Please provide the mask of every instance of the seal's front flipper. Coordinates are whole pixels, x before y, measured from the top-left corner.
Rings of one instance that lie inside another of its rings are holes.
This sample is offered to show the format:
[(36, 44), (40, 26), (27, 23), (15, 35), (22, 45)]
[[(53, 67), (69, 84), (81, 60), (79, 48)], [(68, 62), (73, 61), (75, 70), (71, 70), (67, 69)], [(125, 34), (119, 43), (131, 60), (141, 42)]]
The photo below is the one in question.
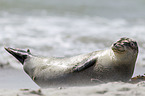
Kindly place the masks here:
[(80, 65), (75, 65), (77, 66), (73, 67), (72, 72), (79, 72), (84, 70), (87, 69), (92, 66), (96, 63), (97, 59), (96, 58), (94, 59), (88, 60), (88, 61)]

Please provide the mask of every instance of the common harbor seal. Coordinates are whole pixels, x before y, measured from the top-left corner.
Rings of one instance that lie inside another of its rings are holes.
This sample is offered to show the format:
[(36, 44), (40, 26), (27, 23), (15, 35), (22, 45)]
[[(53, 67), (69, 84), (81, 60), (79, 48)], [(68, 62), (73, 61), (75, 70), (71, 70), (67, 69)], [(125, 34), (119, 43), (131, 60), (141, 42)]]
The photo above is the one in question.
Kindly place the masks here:
[(127, 81), (131, 78), (134, 71), (134, 68), (138, 53), (138, 47), (137, 42), (129, 38), (121, 38), (121, 39), (114, 43), (113, 44), (110, 48), (106, 50), (96, 51), (86, 54), (70, 57), (61, 57), (63, 58), (55, 57), (48, 57), (50, 58), (35, 56), (30, 53), (30, 50), (24, 51), (24, 50), (9, 48), (5, 48), (6, 50), (22, 63), (24, 71), (31, 77), (33, 81), (41, 87), (55, 87), (74, 86), (89, 85), (93, 85), (97, 83), (115, 81)]

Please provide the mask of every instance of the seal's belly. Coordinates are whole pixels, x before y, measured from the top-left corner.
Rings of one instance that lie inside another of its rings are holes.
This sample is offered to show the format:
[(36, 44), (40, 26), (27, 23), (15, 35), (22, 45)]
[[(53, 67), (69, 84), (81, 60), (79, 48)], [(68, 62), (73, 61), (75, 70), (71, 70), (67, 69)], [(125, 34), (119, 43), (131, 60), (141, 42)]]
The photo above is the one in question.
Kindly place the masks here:
[(99, 65), (96, 71), (96, 68), (93, 66), (90, 68), (83, 71), (74, 73), (70, 73), (53, 78), (46, 78), (44, 80), (41, 76), (39, 79), (39, 77), (34, 80), (40, 87), (57, 87), (74, 86), (80, 86), (93, 85), (107, 82), (114, 81), (125, 81), (129, 80), (129, 77), (130, 79), (132, 75), (128, 74), (128, 72), (127, 71), (123, 73), (121, 72), (125, 70), (124, 69), (118, 68), (119, 69), (112, 67), (104, 67), (100, 65), (100, 67)]
[(87, 76), (83, 76), (79, 74), (70, 74), (66, 76), (63, 76), (51, 79), (47, 79), (37, 78), (38, 79), (34, 80), (36, 84), (37, 83), (40, 87), (44, 88), (45, 86), (46, 88), (51, 87), (64, 87), (69, 86), (67, 87), (72, 86), (83, 86), (95, 84), (91, 81), (91, 78)]

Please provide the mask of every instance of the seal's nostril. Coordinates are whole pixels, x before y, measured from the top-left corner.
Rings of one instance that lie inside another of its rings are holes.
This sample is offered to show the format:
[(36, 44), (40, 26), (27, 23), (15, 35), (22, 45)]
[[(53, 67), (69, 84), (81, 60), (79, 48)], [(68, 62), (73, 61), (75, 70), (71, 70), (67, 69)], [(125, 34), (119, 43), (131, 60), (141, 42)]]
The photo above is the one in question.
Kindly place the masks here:
[(117, 43), (114, 43), (114, 47), (116, 44)]

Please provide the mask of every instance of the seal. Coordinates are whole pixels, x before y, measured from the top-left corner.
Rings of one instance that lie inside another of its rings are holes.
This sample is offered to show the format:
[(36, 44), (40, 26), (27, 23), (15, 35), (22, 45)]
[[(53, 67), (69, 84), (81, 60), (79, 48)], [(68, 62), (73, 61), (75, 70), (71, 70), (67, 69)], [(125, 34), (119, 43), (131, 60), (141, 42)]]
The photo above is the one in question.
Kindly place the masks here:
[(9, 48), (5, 48), (6, 50), (22, 63), (23, 67), (23, 68), (27, 74), (31, 77), (33, 81), (41, 87), (45, 88), (50, 87), (55, 87), (74, 86), (93, 85), (99, 83), (105, 82), (120, 81), (126, 82), (127, 81), (131, 78), (134, 71), (134, 68), (138, 53), (138, 47), (137, 42), (129, 38), (121, 38), (121, 39), (114, 43), (113, 43), (111, 47), (105, 50), (95, 51), (90, 53), (84, 54), (79, 55), (71, 57), (61, 57), (63, 58), (57, 57), (44, 57), (36, 56), (32, 55), (29, 49), (26, 51), (18, 49)]

